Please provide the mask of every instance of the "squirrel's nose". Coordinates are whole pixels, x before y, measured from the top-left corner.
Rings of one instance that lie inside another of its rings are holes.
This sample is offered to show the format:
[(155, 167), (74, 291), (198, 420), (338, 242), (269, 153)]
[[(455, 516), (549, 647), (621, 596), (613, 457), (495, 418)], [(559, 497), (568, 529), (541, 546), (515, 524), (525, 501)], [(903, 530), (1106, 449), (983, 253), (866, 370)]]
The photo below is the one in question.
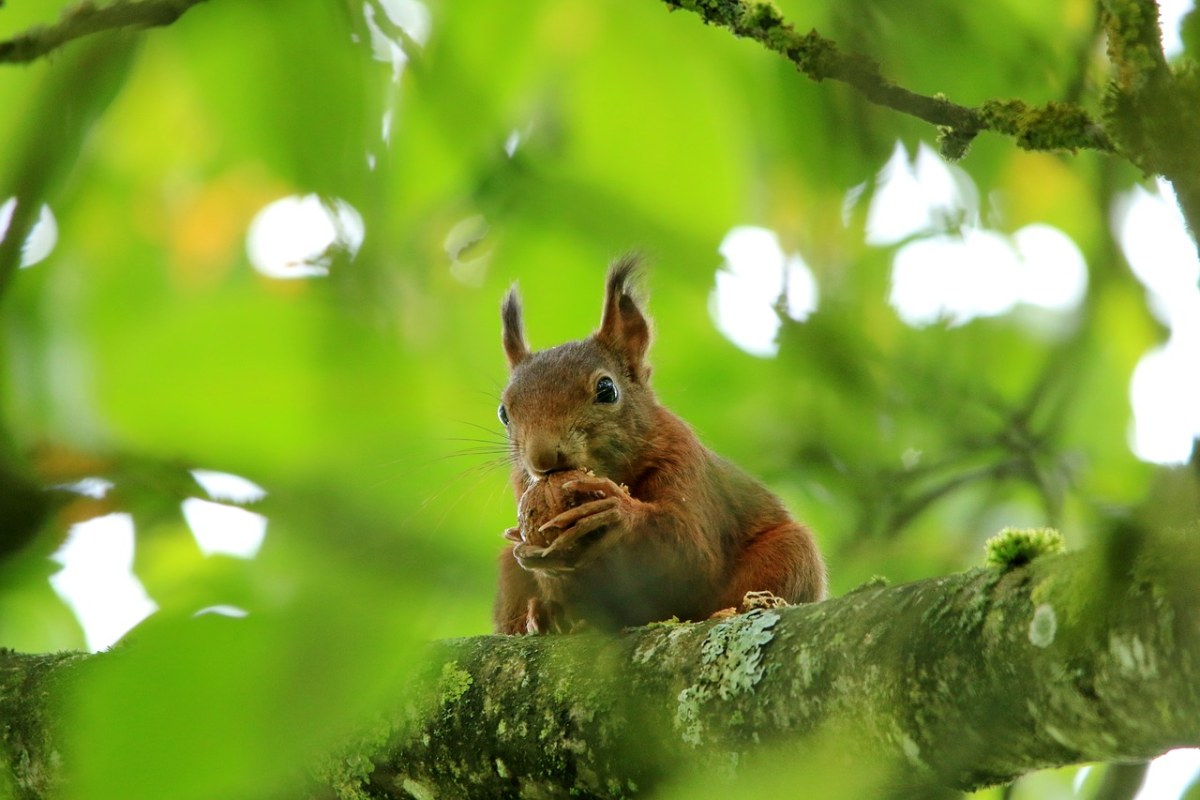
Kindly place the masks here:
[(538, 476), (565, 469), (571, 466), (559, 443), (550, 441), (531, 444), (527, 449), (526, 454), (527, 465), (530, 471)]

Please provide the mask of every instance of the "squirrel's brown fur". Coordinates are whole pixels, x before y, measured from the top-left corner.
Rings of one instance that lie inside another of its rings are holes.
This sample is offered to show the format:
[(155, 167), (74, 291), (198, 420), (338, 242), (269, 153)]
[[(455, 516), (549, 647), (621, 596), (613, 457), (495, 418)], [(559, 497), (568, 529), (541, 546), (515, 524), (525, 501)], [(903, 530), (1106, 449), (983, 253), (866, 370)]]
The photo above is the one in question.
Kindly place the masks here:
[(514, 528), (507, 535), (516, 543), (501, 553), (499, 592), (494, 612), (496, 629), (504, 633), (563, 631), (581, 622), (610, 626), (637, 625), (663, 619), (700, 620), (726, 608), (739, 607), (746, 592), (768, 591), (792, 603), (823, 599), (826, 585), (825, 568), (810, 531), (791, 518), (779, 499), (751, 477), (704, 447), (683, 421), (659, 404), (648, 384), (650, 370), (644, 359), (650, 340), (650, 325), (630, 291), (637, 260), (627, 256), (610, 268), (601, 327), (590, 338), (531, 353), (525, 341), (519, 297), (511, 290), (502, 306), (503, 344), (512, 371), (501, 405), (513, 454), (512, 484), (518, 500), (536, 478), (565, 469), (590, 469), (596, 476), (573, 482), (581, 496), (593, 498), (559, 514), (549, 526), (556, 535), (548, 548), (521, 541)]

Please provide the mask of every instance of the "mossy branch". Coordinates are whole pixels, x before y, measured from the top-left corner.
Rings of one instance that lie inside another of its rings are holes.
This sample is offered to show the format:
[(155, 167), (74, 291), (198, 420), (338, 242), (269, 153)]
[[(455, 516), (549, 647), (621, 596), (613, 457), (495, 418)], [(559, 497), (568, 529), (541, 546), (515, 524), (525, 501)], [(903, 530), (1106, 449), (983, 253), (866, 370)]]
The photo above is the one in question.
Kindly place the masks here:
[(884, 77), (877, 62), (864, 55), (843, 52), (836, 43), (814, 31), (800, 35), (770, 3), (744, 2), (740, 0), (663, 0), (671, 9), (682, 8), (700, 15), (704, 22), (726, 28), (738, 36), (752, 39), (791, 61), (797, 69), (815, 81), (829, 79), (849, 84), (871, 102), (918, 118), (939, 127), (943, 154), (951, 158), (961, 157), (972, 139), (980, 132), (987, 131), (1013, 136), (1020, 147), (1032, 150), (1068, 150), (1089, 149), (1112, 153), (1114, 146), (1104, 129), (1080, 107), (1069, 103), (1049, 103), (1043, 106), (1030, 106), (1019, 100), (992, 101), (979, 107), (966, 107), (939, 96), (927, 96), (909, 90)]
[(1165, 176), (1173, 185), (1194, 241), (1200, 232), (1200, 70), (1186, 65), (1174, 71), (1167, 63), (1162, 50), (1158, 6), (1155, 0), (1100, 0), (1101, 23), (1106, 33), (1114, 75), (1104, 102), (1104, 118), (1098, 121), (1078, 104), (1053, 101), (1037, 107), (1018, 99), (990, 100), (977, 107), (962, 106), (939, 95), (929, 96), (910, 91), (885, 77), (877, 63), (868, 56), (843, 52), (836, 43), (813, 30), (800, 35), (770, 3), (751, 0), (663, 0), (669, 8), (693, 11), (707, 23), (726, 28), (737, 36), (752, 39), (786, 58), (813, 81), (836, 80), (851, 86), (871, 102), (937, 125), (941, 153), (951, 160), (963, 157), (976, 136), (984, 130), (1012, 137), (1022, 149), (1045, 151), (1093, 150), (1122, 156), (1147, 173)]
[[(1200, 746), (1200, 554), (1187, 537), (1132, 541), (1106, 551), (1035, 556), (1027, 565), (985, 569), (893, 587), (869, 586), (823, 604), (768, 610), (700, 624), (656, 624), (611, 638), (597, 634), (535, 637), (484, 636), (441, 643), (428, 667), (424, 684), (409, 686), (403, 709), (385, 710), (340, 752), (313, 766), (320, 797), (627, 797), (663, 789), (673, 780), (744, 781), (769, 773), (776, 781), (815, 780), (823, 797), (927, 796), (934, 786), (966, 789), (1005, 781), (1038, 768), (1084, 762), (1144, 760), (1175, 746)], [(25, 787), (66, 770), (48, 759), (69, 751), (43, 734), (47, 674), (60, 681), (95, 657), (26, 656), (0, 651), (0, 715), (7, 727), (0, 749), (0, 787)]]
[(10, 39), (0, 42), (0, 63), (28, 63), (46, 55), (74, 40), (104, 31), (158, 27), (172, 24), (191, 8), (205, 0), (142, 0), (138, 2), (117, 2), (100, 8), (89, 0), (85, 0), (63, 11), (58, 23), (33, 28)]
[(1140, 92), (1150, 84), (1166, 77), (1167, 65), (1161, 42), (1158, 4), (1153, 0), (1101, 0), (1100, 5), (1101, 21), (1106, 34), (1108, 56), (1116, 71), (1113, 82), (1120, 91), (1130, 93)]

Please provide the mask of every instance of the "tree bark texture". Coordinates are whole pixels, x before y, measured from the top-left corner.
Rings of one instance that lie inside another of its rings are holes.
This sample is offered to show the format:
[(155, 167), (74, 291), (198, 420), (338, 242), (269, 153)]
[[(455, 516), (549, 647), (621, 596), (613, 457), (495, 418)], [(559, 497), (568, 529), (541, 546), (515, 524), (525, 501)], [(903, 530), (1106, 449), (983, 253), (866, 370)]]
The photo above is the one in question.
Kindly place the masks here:
[[(740, 781), (764, 753), (785, 765), (818, 751), (839, 773), (867, 780), (871, 797), (937, 786), (967, 789), (1008, 780), (1035, 769), (1082, 762), (1142, 760), (1177, 746), (1200, 744), (1200, 560), (1192, 537), (1153, 542), (1125, 541), (1089, 552), (1039, 557), (1026, 567), (981, 569), (896, 587), (869, 586), (821, 604), (769, 610), (698, 624), (656, 624), (611, 637), (598, 634), (530, 637), (484, 636), (438, 643), (425, 683), (412, 691), (406, 707), (387, 713), (315, 771), (322, 785), (317, 795), (345, 797), (624, 797), (643, 794), (684, 771), (707, 770), (714, 780)], [(0, 719), (3, 723), (1, 788), (18, 797), (44, 797), (61, 772), (51, 702), (57, 688), (83, 662), (110, 656), (36, 656), (0, 652)]]

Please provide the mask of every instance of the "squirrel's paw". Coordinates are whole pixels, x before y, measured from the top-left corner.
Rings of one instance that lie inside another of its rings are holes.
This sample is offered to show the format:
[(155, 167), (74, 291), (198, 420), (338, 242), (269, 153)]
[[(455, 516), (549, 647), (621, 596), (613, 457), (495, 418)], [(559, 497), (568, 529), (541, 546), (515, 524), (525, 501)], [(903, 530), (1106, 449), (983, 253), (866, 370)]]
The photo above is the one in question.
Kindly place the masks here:
[(786, 607), (792, 605), (785, 600), (769, 591), (750, 591), (745, 593), (738, 606), (720, 609), (712, 613), (708, 619), (725, 619), (757, 609), (770, 609)]
[(592, 531), (619, 521), (620, 517), (620, 499), (613, 497), (607, 497), (578, 505), (561, 512), (539, 528), (539, 532), (554, 531), (562, 532), (547, 549), (552, 549), (562, 541), (564, 536), (575, 539)]
[(552, 601), (545, 601), (538, 598), (530, 598), (527, 607), (525, 626), (527, 634), (557, 634), (574, 632), (577, 623), (572, 624), (566, 617), (564, 610), (560, 604)]
[(749, 591), (744, 595), (739, 607), (739, 611), (743, 613), (755, 609), (769, 609), (786, 607), (790, 605), (785, 599), (778, 596), (769, 591)]
[(545, 547), (536, 547), (525, 541), (517, 544), (513, 552), (521, 566), (527, 569), (550, 571), (568, 571), (590, 560), (597, 552), (596, 543), (614, 538), (612, 534), (631, 525), (638, 503), (625, 488), (606, 478), (591, 476), (563, 483), (563, 493), (569, 500), (565, 509), (537, 528), (541, 539), (550, 540)]
[(618, 484), (608, 478), (592, 475), (573, 479), (563, 484), (563, 490), (571, 493), (578, 497), (587, 496), (595, 498), (613, 497), (620, 498), (630, 498), (629, 492), (627, 487)]
[(551, 519), (538, 529), (542, 532), (560, 532), (549, 549), (565, 550), (581, 544), (581, 539), (595, 532), (628, 524), (638, 502), (628, 492), (626, 488), (607, 478), (595, 476), (573, 479), (563, 485), (563, 490), (575, 499), (568, 508)]
[(549, 521), (541, 530), (554, 537), (552, 542), (546, 549), (548, 555), (562, 557), (577, 565), (583, 565), (620, 540), (622, 533), (633, 526), (632, 518), (636, 510), (629, 506), (630, 498), (609, 497), (584, 503), (561, 513)]
[(561, 552), (551, 552), (551, 547), (541, 547), (524, 542), (518, 542), (512, 549), (514, 558), (523, 569), (530, 571), (535, 570), (550, 573), (564, 573), (572, 571), (576, 566), (573, 560), (568, 554)]

